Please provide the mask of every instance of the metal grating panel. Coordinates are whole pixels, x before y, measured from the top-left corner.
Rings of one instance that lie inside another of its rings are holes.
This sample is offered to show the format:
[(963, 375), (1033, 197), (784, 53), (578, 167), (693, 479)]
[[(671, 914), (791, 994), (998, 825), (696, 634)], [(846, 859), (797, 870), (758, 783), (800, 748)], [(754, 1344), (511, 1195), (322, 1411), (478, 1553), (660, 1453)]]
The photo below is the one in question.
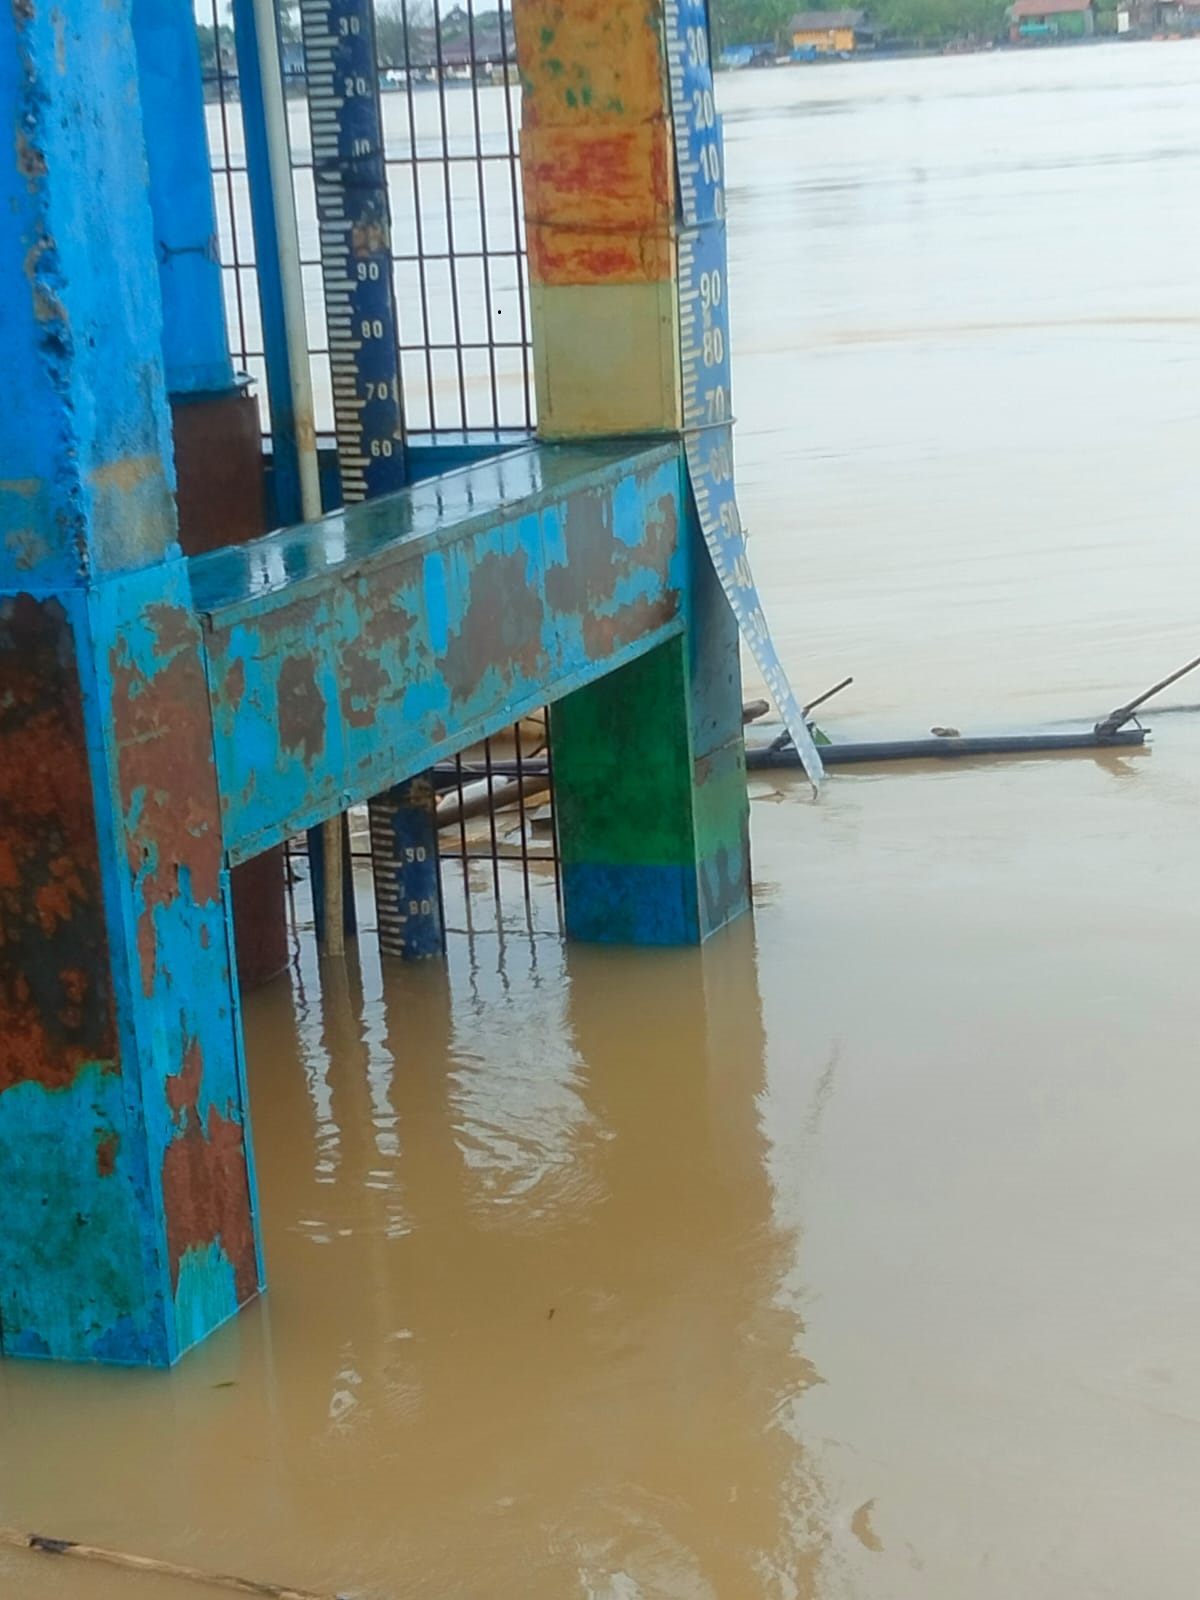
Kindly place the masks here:
[[(518, 150), (520, 110), (509, 0), (471, 0), (437, 11), (424, 0), (378, 0), (377, 23), (405, 411), (409, 431), (531, 429), (535, 422), (528, 281)], [(209, 131), (234, 363), (255, 378), (265, 403), (265, 360), (233, 36), (225, 0), (196, 0), (209, 106)], [(292, 96), (290, 120), (319, 429), (332, 433), (333, 412), (313, 177), (312, 145), (300, 46), (289, 41), (284, 46), (285, 76)], [(293, 8), (285, 7), (285, 33), (299, 39)]]

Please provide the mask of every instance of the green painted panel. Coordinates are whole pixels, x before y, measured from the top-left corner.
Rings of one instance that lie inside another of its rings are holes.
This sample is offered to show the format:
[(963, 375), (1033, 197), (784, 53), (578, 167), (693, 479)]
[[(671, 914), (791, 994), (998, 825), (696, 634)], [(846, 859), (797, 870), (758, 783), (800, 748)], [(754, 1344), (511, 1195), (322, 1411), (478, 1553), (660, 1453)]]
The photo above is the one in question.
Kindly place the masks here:
[(687, 692), (683, 641), (677, 638), (560, 702), (554, 709), (552, 721), (556, 806), (564, 861), (624, 865), (685, 865), (696, 859), (692, 810), (692, 760), (686, 710)]

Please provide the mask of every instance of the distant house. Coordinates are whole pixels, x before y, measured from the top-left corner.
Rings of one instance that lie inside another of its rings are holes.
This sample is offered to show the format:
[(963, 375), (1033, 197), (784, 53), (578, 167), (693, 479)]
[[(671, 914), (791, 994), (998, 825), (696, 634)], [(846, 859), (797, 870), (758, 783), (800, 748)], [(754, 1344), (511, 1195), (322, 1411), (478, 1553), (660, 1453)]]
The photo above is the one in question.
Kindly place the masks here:
[(517, 61), (515, 37), (511, 15), (508, 11), (479, 12), (471, 16), (459, 6), (442, 17), (442, 61), (447, 68), (478, 71), (485, 68), (492, 68)]
[(1095, 29), (1095, 16), (1093, 0), (1017, 0), (1011, 9), (1011, 38), (1014, 43), (1046, 41), (1058, 38), (1077, 38), (1091, 36)]
[(831, 10), (800, 13), (793, 17), (790, 27), (793, 55), (800, 59), (823, 55), (849, 54), (874, 44), (873, 33), (864, 10)]

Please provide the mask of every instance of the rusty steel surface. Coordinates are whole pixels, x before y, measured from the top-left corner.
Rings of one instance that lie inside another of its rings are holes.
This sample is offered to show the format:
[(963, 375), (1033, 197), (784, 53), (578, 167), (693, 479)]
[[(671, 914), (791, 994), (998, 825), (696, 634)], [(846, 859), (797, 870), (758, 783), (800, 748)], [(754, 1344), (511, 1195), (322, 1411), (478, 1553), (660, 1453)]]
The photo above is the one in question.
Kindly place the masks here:
[(161, 293), (144, 155), (146, 145), (129, 1), (61, 0), (54, 6), (21, 3), (0, 11), (0, 106), (16, 156), (4, 170), (0, 244), (6, 308), (0, 363), (9, 402), (0, 412), (0, 1178), (6, 1213), (0, 1236), (0, 1354), (165, 1365), (235, 1312), (259, 1281), (226, 873), (204, 656), (178, 545), (170, 426), (163, 373)]
[(257, 402), (252, 396), (235, 390), (227, 394), (202, 396), (172, 403), (172, 419), (176, 469), (179, 541), (185, 555), (192, 556), (261, 536), (266, 530), (262, 425)]
[[(172, 403), (180, 545), (189, 557), (262, 536), (266, 528), (261, 420), (257, 401), (250, 395), (234, 389), (226, 394), (196, 396)], [(280, 847), (236, 868), (232, 880), (238, 978), (245, 989), (259, 986), (283, 972), (288, 960), (284, 858)]]
[(555, 0), (516, 0), (514, 12), (524, 85), (521, 150), (531, 278), (539, 287), (663, 283), (673, 276), (675, 177), (661, 31), (661, 7), (637, 0), (588, 0), (567, 9)]
[(415, 773), (682, 632), (689, 575), (679, 446), (623, 442), (592, 446), (529, 448), (242, 547), (205, 556), (189, 564), (206, 644), (227, 852), (237, 862)]
[(66, 614), (58, 600), (24, 596), (0, 600), (0, 1095), (19, 1083), (37, 1083), (48, 1089), (68, 1088), (86, 1062), (96, 1062), (106, 1072), (119, 1070), (113, 995), (109, 972), (99, 853), (84, 729), (82, 691)]
[(0, 1354), (167, 1364), (255, 1293), (259, 1276), (236, 1001), (230, 968), (229, 897), (200, 637), (178, 563), (59, 598), (22, 595), (0, 599), (0, 1175), (8, 1205), (0, 1249)]
[(236, 991), (231, 968), (230, 891), (221, 836), (219, 795), (200, 631), (191, 611), (183, 563), (132, 582), (104, 585), (94, 599), (98, 639), (107, 641), (99, 690), (109, 709), (105, 737), (118, 859), (111, 864), (126, 911), (126, 953), (132, 943), (130, 1015), (139, 1069), (141, 1137), (150, 1171), (158, 1261), (167, 1269), (167, 1358), (174, 1358), (254, 1294), (260, 1281)]

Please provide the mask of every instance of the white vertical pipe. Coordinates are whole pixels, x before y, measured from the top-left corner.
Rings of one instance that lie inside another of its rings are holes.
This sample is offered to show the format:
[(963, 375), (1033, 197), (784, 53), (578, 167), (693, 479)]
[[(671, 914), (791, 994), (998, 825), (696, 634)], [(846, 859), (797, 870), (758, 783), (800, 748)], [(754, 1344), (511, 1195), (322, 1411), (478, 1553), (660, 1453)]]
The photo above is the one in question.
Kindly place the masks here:
[[(322, 514), (319, 468), (298, 221), (293, 180), (287, 103), (282, 75), (276, 0), (253, 0), (258, 38), (270, 174), (275, 208), (277, 240), (299, 468), (302, 517), (307, 521), (318, 521)], [(323, 825), (324, 954), (344, 955), (343, 853), (341, 816), (336, 816)]]

